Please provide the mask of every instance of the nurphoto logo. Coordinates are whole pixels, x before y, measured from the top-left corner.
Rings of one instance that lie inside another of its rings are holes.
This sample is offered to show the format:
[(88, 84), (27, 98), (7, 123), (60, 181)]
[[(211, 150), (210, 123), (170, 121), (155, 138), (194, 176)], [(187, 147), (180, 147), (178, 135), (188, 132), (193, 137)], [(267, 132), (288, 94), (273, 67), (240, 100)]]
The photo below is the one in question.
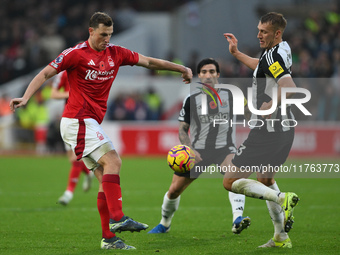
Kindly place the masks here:
[[(241, 89), (235, 85), (227, 84), (216, 84), (214, 88), (207, 84), (201, 83), (203, 85), (209, 88), (212, 92), (211, 94), (207, 89), (199, 88), (206, 93), (201, 93), (201, 104), (202, 102), (201, 113), (203, 115), (208, 115), (207, 96), (209, 95), (217, 105), (217, 103), (215, 99), (212, 94), (213, 92), (219, 100), (220, 105), (222, 105), (221, 99), (216, 89), (228, 89), (232, 93), (233, 97), (233, 113), (236, 115), (244, 115), (244, 95)], [(281, 90), (281, 115), (286, 117), (287, 113), (287, 105), (295, 105), (305, 116), (309, 116), (313, 115), (302, 105), (307, 102), (311, 99), (311, 95), (310, 91), (304, 88), (290, 87), (282, 87)], [(253, 93), (252, 88), (247, 88), (248, 95), (247, 99), (248, 103), (248, 107), (250, 112), (255, 115), (264, 116), (270, 115), (276, 110), (278, 103), (277, 92), (277, 88), (273, 87), (271, 96), (272, 100), (272, 105), (270, 109), (264, 110), (259, 110), (254, 107), (253, 102)], [(247, 125), (250, 127), (258, 127), (263, 126), (265, 122), (269, 122), (273, 127), (275, 122), (280, 121), (279, 119), (273, 119), (269, 118), (264, 120), (259, 119), (249, 120)], [(214, 125), (229, 124), (232, 126), (234, 124), (244, 124), (245, 127), (245, 121), (236, 123), (232, 123), (231, 119), (228, 124), (228, 120), (222, 119), (213, 119)], [(285, 119), (281, 121), (281, 125), (285, 127), (294, 127), (297, 125), (297, 121), (294, 119), (289, 119), (285, 118)], [(304, 98), (287, 98), (287, 93), (300, 93), (304, 95)]]

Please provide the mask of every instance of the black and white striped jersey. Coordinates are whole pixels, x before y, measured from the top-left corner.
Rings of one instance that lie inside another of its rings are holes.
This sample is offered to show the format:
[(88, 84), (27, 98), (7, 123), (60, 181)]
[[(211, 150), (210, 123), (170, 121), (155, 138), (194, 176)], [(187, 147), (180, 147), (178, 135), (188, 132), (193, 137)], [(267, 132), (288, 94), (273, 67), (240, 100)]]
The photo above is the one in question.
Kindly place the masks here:
[[(221, 105), (216, 95), (212, 94), (215, 100), (215, 102), (208, 94), (207, 97), (207, 114), (202, 115), (202, 98), (203, 92), (199, 91), (194, 92), (185, 98), (183, 104), (178, 120), (188, 123), (190, 126), (190, 137), (192, 144), (195, 149), (218, 149), (228, 146), (232, 152), (234, 151), (235, 143), (235, 127), (230, 121), (235, 124), (236, 118), (233, 113), (233, 97), (231, 92), (226, 89), (218, 89), (217, 91), (223, 104)], [(228, 122), (224, 124), (218, 124), (214, 126), (214, 120), (227, 120)]]
[[(277, 81), (284, 76), (291, 74), (292, 59), (291, 50), (287, 42), (283, 41), (272, 48), (268, 50), (263, 51), (260, 57), (258, 65), (254, 71), (253, 75), (252, 94), (253, 105), (258, 111), (264, 102), (271, 102), (272, 91), (273, 87), (279, 88), (278, 87)], [(281, 114), (281, 107), (279, 104), (275, 111), (271, 114), (271, 118), (265, 121), (261, 116), (253, 114), (251, 115), (252, 122), (252, 126), (256, 126), (254, 129), (266, 130), (268, 132), (283, 132), (291, 129), (292, 123), (287, 120), (288, 119), (295, 120), (289, 105), (287, 105), (287, 115), (283, 116)], [(282, 121), (284, 121), (284, 125), (282, 125)], [(269, 121), (274, 120), (276, 121)]]

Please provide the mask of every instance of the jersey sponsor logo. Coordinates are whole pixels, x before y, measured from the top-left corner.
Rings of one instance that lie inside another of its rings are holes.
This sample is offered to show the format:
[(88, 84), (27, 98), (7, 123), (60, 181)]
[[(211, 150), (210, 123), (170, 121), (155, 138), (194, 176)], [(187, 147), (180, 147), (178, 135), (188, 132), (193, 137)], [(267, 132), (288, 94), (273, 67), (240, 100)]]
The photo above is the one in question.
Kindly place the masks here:
[(214, 121), (216, 119), (223, 119), (228, 120), (228, 113), (222, 113), (220, 112), (216, 114), (204, 115), (199, 115), (200, 122), (203, 123), (210, 123)]
[(96, 79), (98, 75), (97, 71), (93, 70), (86, 70), (87, 76), (86, 74), (85, 80), (94, 80)]
[(281, 66), (277, 60), (276, 62), (275, 62), (270, 66), (269, 67), (270, 72), (271, 72), (275, 79), (276, 78), (280, 75), (280, 74), (284, 72), (284, 70)]
[(64, 56), (62, 55), (58, 56), (55, 60), (55, 63), (58, 64), (62, 62)]
[(93, 60), (91, 59), (88, 64), (89, 65), (90, 65), (94, 66), (95, 64)]
[[(85, 80), (106, 80), (114, 78), (114, 76), (112, 75), (114, 72), (114, 70), (108, 71), (102, 71), (104, 72), (99, 71), (99, 72), (95, 70), (86, 70), (86, 73)], [(100, 76), (107, 76), (105, 77), (98, 77)]]

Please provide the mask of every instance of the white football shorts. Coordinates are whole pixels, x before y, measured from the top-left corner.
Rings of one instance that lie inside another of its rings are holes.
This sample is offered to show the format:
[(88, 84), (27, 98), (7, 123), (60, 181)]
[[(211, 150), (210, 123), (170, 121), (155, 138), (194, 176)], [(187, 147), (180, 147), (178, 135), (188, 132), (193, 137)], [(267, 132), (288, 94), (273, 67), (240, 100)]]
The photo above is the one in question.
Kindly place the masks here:
[(84, 119), (80, 119), (68, 118), (62, 117), (60, 124), (60, 130), (63, 141), (70, 146), (75, 153), (78, 160), (82, 159), (88, 169), (95, 170), (99, 166), (97, 162), (103, 155), (112, 150), (114, 150), (114, 147), (108, 136), (105, 133), (102, 128), (96, 120), (90, 118)]

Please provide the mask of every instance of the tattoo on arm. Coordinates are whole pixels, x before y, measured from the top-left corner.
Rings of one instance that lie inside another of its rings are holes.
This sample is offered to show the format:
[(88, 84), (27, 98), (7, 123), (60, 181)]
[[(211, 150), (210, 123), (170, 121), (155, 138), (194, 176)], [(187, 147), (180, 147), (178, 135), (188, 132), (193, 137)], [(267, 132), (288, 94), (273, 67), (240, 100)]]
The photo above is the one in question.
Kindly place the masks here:
[(179, 133), (179, 139), (182, 144), (191, 147), (191, 143), (190, 139), (189, 134), (188, 135), (190, 125), (188, 123), (184, 122), (180, 122)]

